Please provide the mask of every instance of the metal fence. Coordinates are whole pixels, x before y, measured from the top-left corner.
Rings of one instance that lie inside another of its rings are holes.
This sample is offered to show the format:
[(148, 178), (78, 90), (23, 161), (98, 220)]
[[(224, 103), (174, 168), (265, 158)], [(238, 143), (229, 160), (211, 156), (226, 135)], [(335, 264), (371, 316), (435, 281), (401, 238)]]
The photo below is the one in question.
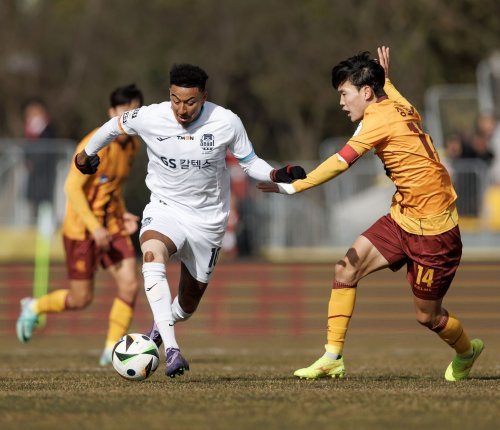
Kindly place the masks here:
[[(395, 187), (385, 175), (379, 159), (370, 155), (362, 158), (345, 173), (326, 184), (299, 194), (288, 196), (273, 194), (257, 194), (255, 198), (256, 212), (252, 218), (256, 248), (274, 250), (296, 248), (327, 247), (348, 247), (359, 234), (381, 216), (388, 213)], [(484, 161), (477, 159), (461, 159), (448, 166), (458, 194), (457, 206), (461, 217), (461, 227), (464, 246), (479, 249), (487, 247), (500, 247), (500, 219), (498, 221), (500, 189), (490, 185), (488, 166)], [(305, 163), (301, 163), (308, 168), (314, 167)]]
[(0, 139), (0, 225), (20, 227), (30, 226), (36, 224), (36, 215), (38, 206), (45, 200), (52, 204), (56, 222), (60, 222), (64, 214), (65, 200), (63, 188), (69, 165), (75, 146), (75, 141), (63, 139), (41, 139), (34, 141), (23, 139)]
[[(305, 249), (309, 254), (312, 249), (337, 247), (343, 248), (351, 244), (356, 237), (379, 217), (387, 213), (395, 189), (391, 181), (386, 177), (380, 161), (371, 151), (363, 157), (345, 173), (324, 185), (293, 196), (274, 194), (265, 194), (255, 189), (241, 205), (239, 231), (245, 231), (246, 248), (250, 255), (256, 255), (267, 250), (280, 251), (284, 257), (293, 249)], [(75, 147), (75, 142), (64, 140), (39, 141), (35, 144), (22, 140), (0, 140), (0, 228), (5, 229), (33, 228), (36, 223), (37, 205), (46, 200), (52, 204), (55, 224), (59, 226), (64, 216), (65, 204), (64, 183)], [(463, 222), (462, 229), (465, 245), (473, 247), (500, 247), (500, 188), (490, 187), (488, 167), (482, 160), (457, 160), (448, 166), (459, 196), (457, 204)], [(336, 145), (345, 139), (327, 141), (322, 147), (322, 160), (336, 151)], [(296, 161), (308, 170), (314, 168), (319, 162)], [(143, 181), (143, 175), (136, 175), (128, 181)]]

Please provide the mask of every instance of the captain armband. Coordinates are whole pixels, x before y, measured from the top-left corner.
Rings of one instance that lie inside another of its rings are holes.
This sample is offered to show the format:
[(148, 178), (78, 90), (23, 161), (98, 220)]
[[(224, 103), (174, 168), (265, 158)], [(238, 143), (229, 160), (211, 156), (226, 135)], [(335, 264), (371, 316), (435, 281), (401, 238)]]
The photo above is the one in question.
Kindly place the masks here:
[(361, 156), (349, 145), (347, 143), (337, 154), (341, 160), (345, 162), (350, 166)]

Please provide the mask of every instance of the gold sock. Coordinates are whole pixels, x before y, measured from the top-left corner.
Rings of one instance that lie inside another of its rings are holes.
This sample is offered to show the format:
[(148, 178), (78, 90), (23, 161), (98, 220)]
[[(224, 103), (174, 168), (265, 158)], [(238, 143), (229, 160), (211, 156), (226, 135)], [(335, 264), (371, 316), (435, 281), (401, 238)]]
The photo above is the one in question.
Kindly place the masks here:
[(464, 356), (470, 354), (472, 351), (472, 346), (469, 338), (465, 332), (460, 322), (455, 315), (449, 313), (443, 308), (444, 313), (438, 325), (432, 329), (443, 340), (455, 350), (458, 355)]
[(37, 315), (47, 313), (58, 313), (63, 312), (66, 308), (66, 299), (70, 291), (66, 289), (59, 289), (40, 297), (36, 299), (32, 309)]
[(106, 347), (113, 347), (118, 340), (126, 334), (132, 320), (133, 312), (133, 307), (122, 300), (118, 298), (115, 298), (112, 305), (109, 316), (109, 324), (106, 342)]
[(328, 312), (327, 345), (325, 345), (326, 351), (333, 354), (342, 355), (347, 329), (354, 309), (356, 294), (356, 285), (349, 285), (334, 281), (328, 308)]

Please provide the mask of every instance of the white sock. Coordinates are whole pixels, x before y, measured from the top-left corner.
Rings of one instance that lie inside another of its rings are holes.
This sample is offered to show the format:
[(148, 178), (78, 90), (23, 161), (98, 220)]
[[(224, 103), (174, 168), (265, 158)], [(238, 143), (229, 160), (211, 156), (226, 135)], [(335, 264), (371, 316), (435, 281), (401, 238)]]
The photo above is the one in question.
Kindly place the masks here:
[(165, 272), (165, 265), (161, 263), (144, 263), (142, 268), (144, 279), (144, 286), (147, 298), (164, 344), (165, 348), (179, 348), (175, 338), (174, 323), (171, 306), (171, 295)]
[(184, 321), (191, 317), (193, 313), (188, 313), (184, 311), (180, 305), (178, 300), (178, 296), (176, 296), (173, 301), (171, 307), (174, 322)]
[(336, 360), (341, 358), (343, 356), (338, 354), (332, 353), (327, 351), (324, 355), (325, 356), (333, 360)]

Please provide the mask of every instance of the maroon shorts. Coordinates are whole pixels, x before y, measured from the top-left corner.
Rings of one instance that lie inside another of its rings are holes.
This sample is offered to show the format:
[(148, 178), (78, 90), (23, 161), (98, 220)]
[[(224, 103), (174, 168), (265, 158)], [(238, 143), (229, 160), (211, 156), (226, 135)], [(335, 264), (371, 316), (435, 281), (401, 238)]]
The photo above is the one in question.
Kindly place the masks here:
[(135, 258), (135, 252), (130, 237), (119, 234), (112, 235), (109, 251), (103, 251), (96, 246), (94, 240), (90, 237), (84, 240), (73, 240), (63, 236), (64, 245), (66, 256), (66, 263), (68, 275), (70, 279), (85, 280), (92, 279), (100, 264), (105, 268), (118, 263), (127, 258)]
[(398, 271), (406, 262), (407, 268), (407, 279), (411, 286), (414, 296), (426, 300), (436, 300), (442, 298), (446, 293), (454, 277), (460, 262), (462, 253), (462, 245), (460, 233), (458, 226), (442, 234), (426, 236), (408, 233), (400, 227), (390, 216), (386, 215), (378, 220), (368, 229), (363, 234), (389, 262), (391, 270)]

